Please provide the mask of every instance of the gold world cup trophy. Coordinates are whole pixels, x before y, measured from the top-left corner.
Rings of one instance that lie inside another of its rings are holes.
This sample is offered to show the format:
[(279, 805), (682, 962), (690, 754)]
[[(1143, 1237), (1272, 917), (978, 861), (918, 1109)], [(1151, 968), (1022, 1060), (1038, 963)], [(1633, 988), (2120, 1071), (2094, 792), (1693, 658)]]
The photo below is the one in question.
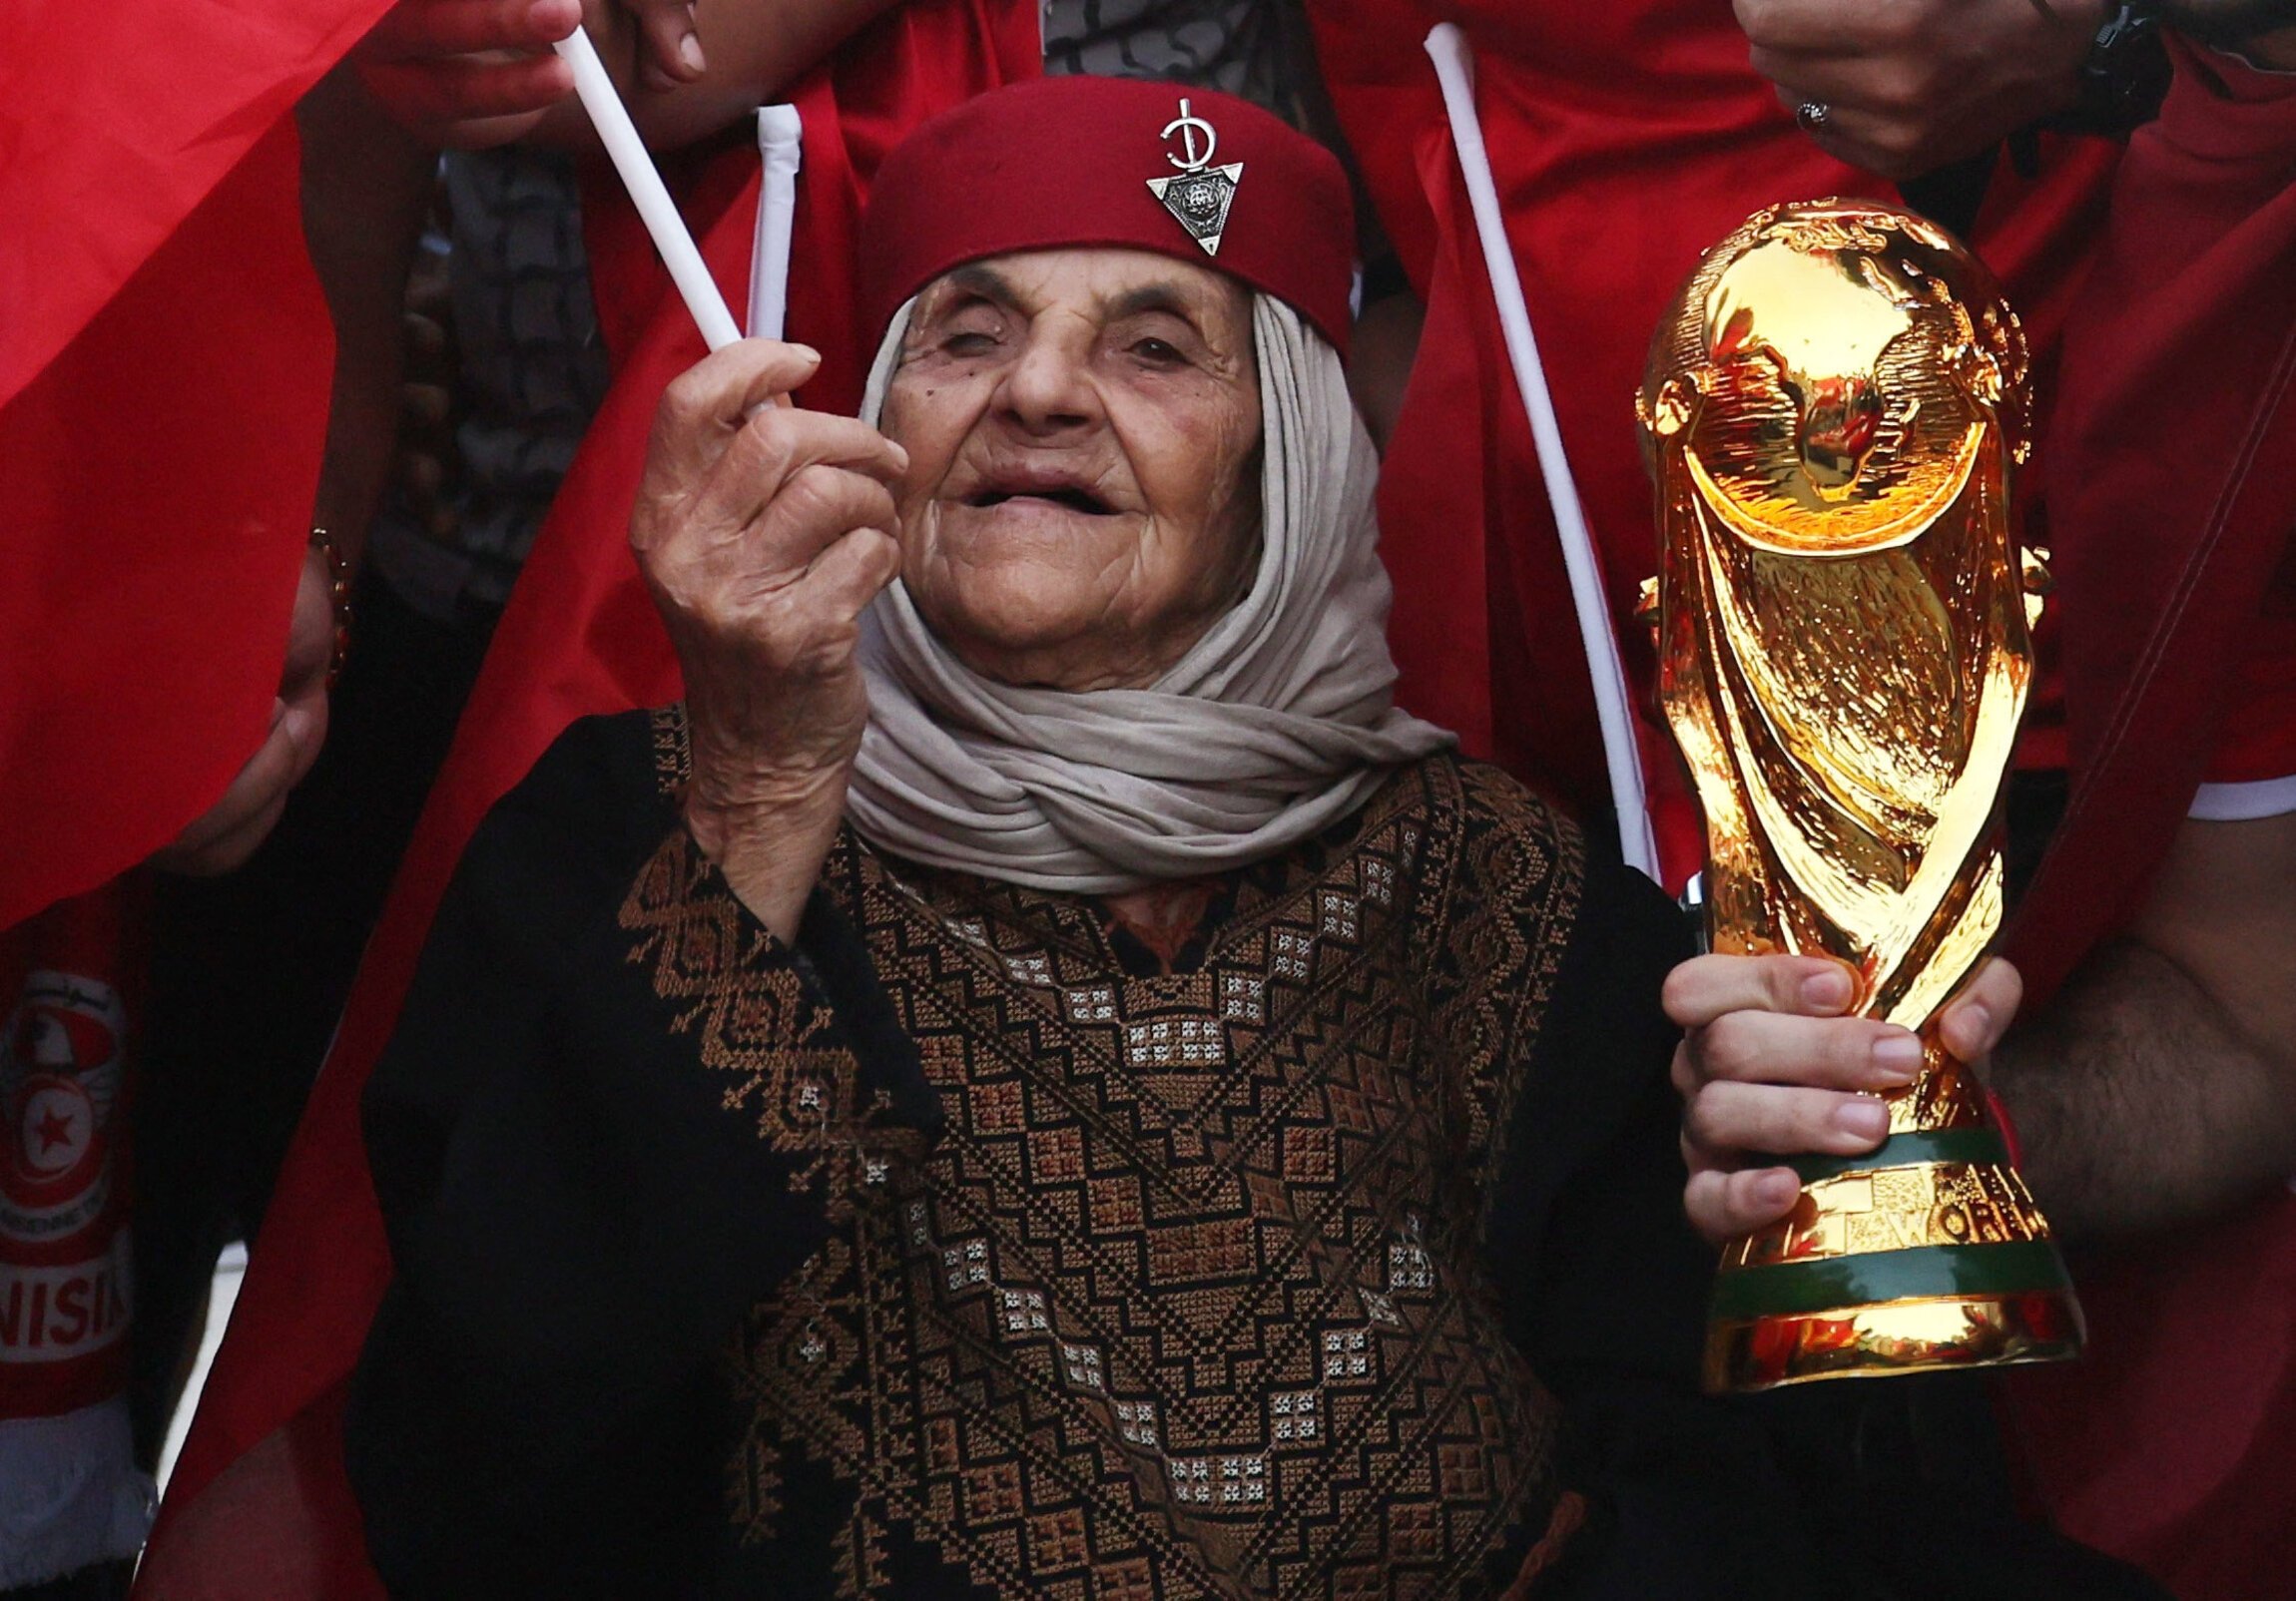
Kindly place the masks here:
[(2027, 450), (2027, 358), (2020, 327), (1985, 268), (1953, 239), (1915, 215), (1877, 204), (1826, 200), (1760, 212), (1707, 255), (1658, 328), (1638, 406), (1655, 485), (1663, 554), (1657, 601), (1662, 703), (1705, 811), (1709, 941), (1717, 952), (1826, 954), (1847, 962), (1860, 980), (1855, 1011), (1920, 1030), (1926, 1057), (1917, 1080), (1889, 1098), (1890, 1137), (1868, 1156), (1796, 1160), (1803, 1190), (1790, 1217), (1726, 1248), (1714, 1295), (1705, 1366), (1709, 1389), (1750, 1389), (1816, 1378), (2057, 1359), (2078, 1352), (2081, 1318), (2055, 1245), (1965, 1068), (1940, 1046), (1932, 1018), (1984, 957), (2004, 914), (1998, 806), (2029, 681), (2040, 565), (2014, 544), (2009, 478)]

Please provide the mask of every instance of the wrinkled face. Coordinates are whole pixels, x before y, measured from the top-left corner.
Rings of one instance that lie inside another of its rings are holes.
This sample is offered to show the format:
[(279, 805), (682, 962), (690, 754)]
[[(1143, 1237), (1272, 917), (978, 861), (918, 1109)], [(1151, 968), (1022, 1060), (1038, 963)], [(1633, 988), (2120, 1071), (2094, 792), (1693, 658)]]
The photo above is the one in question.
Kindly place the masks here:
[(1155, 254), (1113, 248), (1017, 253), (953, 269), (920, 294), (884, 404), (879, 427), (908, 451), (911, 467), (899, 489), (901, 577), (924, 620), (967, 666), (1003, 682), (1082, 690), (1148, 685), (1171, 667), (1248, 588), (1258, 557), (1261, 414), (1248, 289), (1224, 275)]

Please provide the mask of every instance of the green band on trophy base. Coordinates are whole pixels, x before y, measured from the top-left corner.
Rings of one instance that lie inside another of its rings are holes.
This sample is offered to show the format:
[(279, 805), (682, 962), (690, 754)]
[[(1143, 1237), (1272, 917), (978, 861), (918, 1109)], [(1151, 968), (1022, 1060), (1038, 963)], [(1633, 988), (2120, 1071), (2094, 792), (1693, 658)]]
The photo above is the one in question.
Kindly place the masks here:
[(1710, 1315), (1717, 1320), (1745, 1320), (1920, 1298), (2024, 1294), (2068, 1289), (2068, 1280), (2053, 1242), (2035, 1241), (2004, 1244), (1930, 1247), (1743, 1269), (1722, 1274), (1716, 1280)]
[(1989, 1127), (1975, 1126), (1898, 1134), (1870, 1153), (1846, 1157), (1803, 1157), (1788, 1162), (1805, 1184), (1845, 1174), (1938, 1162), (2009, 1165), (2009, 1155), (1998, 1132)]

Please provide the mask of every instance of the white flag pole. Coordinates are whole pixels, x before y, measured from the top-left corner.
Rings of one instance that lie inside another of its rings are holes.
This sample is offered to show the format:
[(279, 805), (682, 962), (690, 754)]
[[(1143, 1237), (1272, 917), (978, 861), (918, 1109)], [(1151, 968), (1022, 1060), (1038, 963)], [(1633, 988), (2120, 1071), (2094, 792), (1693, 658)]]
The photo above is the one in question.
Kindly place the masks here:
[(580, 27), (553, 47), (573, 67), (576, 91), (673, 279), (712, 351), (737, 341), (742, 335), (585, 31)]
[(1438, 78), (1509, 359), (1529, 422), (1541, 472), (1560, 539), (1581, 639), (1593, 686), (1623, 859), (1656, 881), (1658, 865), (1635, 730), (1636, 720), (1602, 585), (1601, 570), (1563, 443), (1503, 221), (1473, 99), (1470, 53), (1459, 28), (1448, 23), (1436, 26), (1425, 41)]
[(796, 198), (796, 182), (801, 163), (803, 124), (796, 106), (784, 104), (761, 107), (757, 112), (758, 140), (762, 164), (760, 199), (755, 228), (747, 328), (750, 337), (780, 339), (785, 336), (788, 279)]

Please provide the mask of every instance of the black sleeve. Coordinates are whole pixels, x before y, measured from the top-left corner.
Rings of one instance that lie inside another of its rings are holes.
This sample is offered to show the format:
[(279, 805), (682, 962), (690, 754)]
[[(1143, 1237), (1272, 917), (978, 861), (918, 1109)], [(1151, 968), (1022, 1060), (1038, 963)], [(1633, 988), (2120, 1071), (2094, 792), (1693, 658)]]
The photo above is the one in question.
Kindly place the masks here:
[(1677, 1141), (1679, 1110), (1667, 1073), (1678, 1035), (1659, 1007), (1666, 972), (1692, 952), (1684, 914), (1641, 874), (1600, 856), (1590, 860), (1579, 910), (1493, 1188), (1486, 1238), (1510, 1333), (1548, 1385), (1562, 1395), (1624, 1375), (1680, 1386), (1694, 1382), (1712, 1255), (1687, 1227), (1680, 1204), (1685, 1176)]
[(1685, 914), (1643, 875), (1599, 854), (1590, 861), (1578, 916), (1497, 1177), (1486, 1238), (1508, 1332), (1564, 1411), (1563, 1480), (1589, 1499), (1589, 1522), (1540, 1593), (1574, 1601), (1802, 1596), (1811, 1569), (1797, 1495), (1773, 1462), (1767, 1441), (1731, 1407), (1699, 1394), (1698, 1368), (1715, 1258), (1683, 1217), (1678, 1102), (1667, 1073), (1678, 1035), (1659, 1004), (1665, 974), (1694, 950)]
[(854, 1204), (861, 1154), (928, 1137), (938, 1113), (909, 1044), (892, 1023), (858, 937), (827, 897), (816, 895), (795, 952), (756, 924), (693, 845), (652, 777), (643, 719), (578, 724), (490, 815), (470, 844), (433, 927), (397, 1029), (364, 1094), (365, 1140), (396, 1270), (361, 1356), (346, 1425), (347, 1458), (376, 1568), (397, 1596), (678, 1595), (721, 1521), (719, 1358), (745, 1311), (775, 1291), (826, 1239), (833, 1208)]

